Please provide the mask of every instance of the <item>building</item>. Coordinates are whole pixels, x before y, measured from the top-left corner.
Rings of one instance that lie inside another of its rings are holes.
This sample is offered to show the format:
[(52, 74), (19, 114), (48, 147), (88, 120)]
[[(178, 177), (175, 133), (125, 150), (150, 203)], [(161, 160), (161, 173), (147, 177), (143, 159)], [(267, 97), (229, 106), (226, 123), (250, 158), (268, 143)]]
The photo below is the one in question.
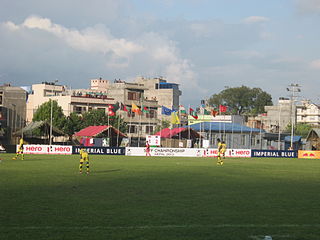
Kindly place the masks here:
[(114, 104), (115, 100), (107, 96), (106, 92), (100, 90), (92, 89), (76, 89), (72, 90), (67, 88), (66, 86), (60, 85), (55, 82), (44, 82), (40, 84), (32, 84), (32, 92), (29, 96), (27, 104), (27, 122), (32, 122), (33, 115), (36, 111), (43, 103), (47, 102), (51, 99), (57, 101), (58, 105), (62, 107), (63, 113), (67, 116), (69, 116), (71, 112), (75, 112), (79, 114), (89, 111), (93, 109), (102, 109), (107, 112), (109, 104)]
[(319, 106), (313, 103), (309, 100), (305, 100), (300, 102), (302, 103), (296, 106), (298, 111), (296, 112), (297, 118), (297, 123), (303, 123), (308, 124), (315, 127), (320, 126), (320, 111)]
[[(44, 82), (40, 84), (36, 84), (32, 85), (32, 93), (30, 94), (27, 106), (27, 121), (31, 123), (34, 112), (38, 109), (41, 104), (47, 102), (51, 99), (57, 101), (58, 105), (61, 106), (65, 115), (69, 116), (71, 112), (75, 112), (79, 114), (95, 109), (103, 109), (107, 113), (109, 105), (113, 105), (117, 103), (121, 104), (127, 111), (122, 108), (118, 112), (124, 119), (128, 126), (128, 135), (130, 139), (139, 140), (142, 138), (144, 139), (146, 134), (152, 134), (156, 131), (156, 126), (160, 124), (162, 118), (161, 113), (161, 107), (162, 105), (178, 109), (181, 92), (178, 87), (178, 84), (168, 83), (164, 79), (160, 78), (147, 79), (145, 78), (137, 78), (135, 82), (131, 83), (120, 80), (111, 81), (100, 78), (90, 80), (90, 89), (69, 89), (65, 86), (61, 85), (56, 82)], [(132, 111), (133, 104), (139, 108), (141, 112), (136, 112)]]
[[(158, 110), (160, 107), (156, 98), (146, 97), (148, 89), (144, 84), (140, 83), (130, 83), (120, 80), (116, 80), (112, 83), (100, 83), (100, 90), (103, 90), (103, 86), (109, 86), (106, 90), (109, 96), (113, 98), (115, 102), (119, 102), (126, 107), (127, 111), (120, 110), (118, 113), (123, 117), (128, 126), (128, 130), (127, 135), (132, 140), (131, 145), (135, 145), (142, 138), (144, 139), (146, 134), (152, 134), (156, 131), (156, 126), (161, 122), (158, 118)], [(132, 111), (133, 104), (139, 108), (140, 112), (136, 112)], [(96, 78), (91, 81), (91, 88), (96, 85)]]
[(296, 107), (289, 98), (279, 98), (278, 105), (270, 106), (265, 106), (266, 113), (253, 117), (248, 117), (247, 126), (252, 127), (261, 128), (265, 130), (266, 132), (275, 133), (283, 132), (292, 121), (293, 121), (295, 125), (296, 120), (295, 115)]
[(15, 87), (8, 85), (0, 86), (0, 143), (9, 144), (15, 144), (17, 139), (13, 139), (12, 136), (14, 132), (21, 129), (25, 125), (26, 115), (26, 106), (27, 92), (23, 89), (19, 87)]
[[(143, 84), (146, 88), (145, 95), (144, 97), (148, 100), (156, 100), (160, 106), (164, 106), (170, 109), (173, 109), (178, 110), (179, 108), (180, 97), (182, 93), (179, 89), (179, 84), (174, 83), (170, 83), (162, 77), (158, 78), (151, 78), (137, 77), (135, 81), (135, 82), (139, 84)], [(161, 108), (159, 108), (158, 113), (161, 114)]]

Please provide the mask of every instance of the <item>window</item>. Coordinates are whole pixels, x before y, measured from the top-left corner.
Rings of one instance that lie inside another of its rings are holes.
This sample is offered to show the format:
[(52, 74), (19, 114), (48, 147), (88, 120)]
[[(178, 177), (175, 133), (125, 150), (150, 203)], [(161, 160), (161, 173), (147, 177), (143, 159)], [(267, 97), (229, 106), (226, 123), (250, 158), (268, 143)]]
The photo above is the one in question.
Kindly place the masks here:
[(149, 110), (149, 113), (146, 113), (146, 118), (156, 118), (157, 116), (157, 112), (154, 110)]
[(152, 134), (153, 132), (153, 126), (146, 126), (146, 133), (148, 134)]
[(246, 136), (245, 135), (241, 135), (241, 145), (245, 145), (246, 142), (245, 139)]
[(250, 145), (252, 146), (255, 145), (255, 139), (256, 141), (255, 136), (251, 136), (251, 141)]
[(2, 101), (3, 97), (4, 96), (0, 95), (0, 105), (4, 104), (2, 103), (3, 101), (3, 99)]
[(78, 106), (74, 106), (74, 112), (78, 114), (82, 114), (83, 111), (84, 113), (86, 109), (85, 108), (85, 107)]
[(128, 92), (128, 100), (139, 100), (140, 99), (141, 93), (139, 92)]
[(136, 130), (136, 126), (134, 125), (128, 125), (128, 133), (136, 133), (137, 131)]

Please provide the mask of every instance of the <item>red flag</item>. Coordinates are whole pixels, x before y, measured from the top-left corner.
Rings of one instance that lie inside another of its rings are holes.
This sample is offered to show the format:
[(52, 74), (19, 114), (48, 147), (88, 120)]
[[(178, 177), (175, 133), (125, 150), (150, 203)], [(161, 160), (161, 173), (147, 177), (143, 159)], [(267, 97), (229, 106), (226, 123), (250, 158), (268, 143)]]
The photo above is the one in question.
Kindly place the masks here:
[(191, 108), (189, 108), (189, 113), (193, 118), (198, 119), (197, 113)]
[(217, 114), (218, 116), (218, 111), (212, 110), (211, 111), (211, 115), (214, 117), (216, 117)]
[(108, 112), (108, 116), (115, 116), (115, 112), (114, 112), (110, 109)]
[(227, 106), (221, 105), (219, 107), (219, 111), (222, 112), (226, 112), (227, 110)]
[(120, 104), (120, 109), (123, 111), (129, 112), (128, 111), (126, 107), (123, 103)]

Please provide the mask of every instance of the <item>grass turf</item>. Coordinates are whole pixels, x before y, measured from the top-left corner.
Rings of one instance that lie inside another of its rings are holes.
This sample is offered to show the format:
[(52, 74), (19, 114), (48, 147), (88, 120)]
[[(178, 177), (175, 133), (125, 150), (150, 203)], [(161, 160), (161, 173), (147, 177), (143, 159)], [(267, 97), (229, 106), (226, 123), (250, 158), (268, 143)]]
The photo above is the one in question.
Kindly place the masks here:
[(105, 156), (91, 155), (90, 164), (91, 172), (89, 176), (78, 174), (79, 156), (26, 155), (24, 160), (11, 160), (12, 154), (2, 154), (0, 166), (0, 239), (44, 239), (48, 240), (73, 239), (171, 239), (182, 239), (186, 240), (210, 239), (223, 240), (262, 239), (266, 235), (271, 235), (274, 240), (320, 240), (320, 216), (319, 212), (320, 192), (320, 160), (258, 158), (246, 159), (226, 159), (223, 166), (216, 166), (216, 158), (198, 158)]

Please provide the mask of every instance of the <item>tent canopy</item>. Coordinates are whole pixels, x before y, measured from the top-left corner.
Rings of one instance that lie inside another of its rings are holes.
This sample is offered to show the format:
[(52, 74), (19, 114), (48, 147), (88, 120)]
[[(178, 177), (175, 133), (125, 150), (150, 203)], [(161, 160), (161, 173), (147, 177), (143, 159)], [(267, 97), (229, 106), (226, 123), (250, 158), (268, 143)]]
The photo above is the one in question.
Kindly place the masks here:
[[(24, 137), (34, 137), (37, 135), (33, 132), (37, 129), (41, 129), (43, 133), (44, 132), (48, 132), (50, 128), (50, 124), (46, 121), (34, 121), (36, 122), (32, 122), (22, 129), (18, 131), (17, 131), (12, 135), (16, 136), (20, 136), (23, 132)], [(52, 127), (52, 135), (55, 136), (66, 136), (66, 134), (61, 130), (53, 126)]]
[[(166, 128), (154, 134), (160, 136), (163, 138), (176, 138), (180, 136), (182, 138), (189, 138), (189, 129), (184, 127), (181, 127), (172, 129)], [(196, 131), (191, 128), (190, 129), (190, 138), (200, 138), (200, 135)]]
[(106, 132), (111, 131), (112, 136), (120, 134), (118, 135), (121, 137), (128, 137), (123, 133), (121, 132), (117, 129), (112, 126), (108, 125), (103, 125), (99, 126), (90, 126), (81, 130), (78, 132), (74, 134), (74, 136), (81, 137), (95, 137)]
[(254, 128), (247, 127), (247, 126), (235, 123), (215, 122), (201, 122), (203, 123), (199, 123), (190, 125), (190, 129), (191, 128), (197, 131), (206, 131), (219, 132), (238, 133), (255, 133), (266, 132), (262, 129)]

